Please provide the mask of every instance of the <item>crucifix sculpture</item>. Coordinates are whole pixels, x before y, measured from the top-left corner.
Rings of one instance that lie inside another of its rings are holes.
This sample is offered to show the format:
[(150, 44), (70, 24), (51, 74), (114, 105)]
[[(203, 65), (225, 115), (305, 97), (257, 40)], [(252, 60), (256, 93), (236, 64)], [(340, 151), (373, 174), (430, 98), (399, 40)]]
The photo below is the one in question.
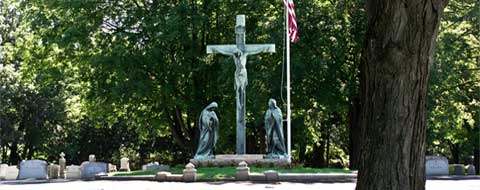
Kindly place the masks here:
[(236, 154), (245, 154), (245, 129), (246, 125), (245, 118), (246, 113), (245, 102), (245, 89), (248, 84), (246, 65), (248, 55), (253, 55), (264, 52), (273, 53), (275, 52), (275, 44), (245, 44), (245, 35), (246, 31), (245, 22), (245, 15), (236, 15), (236, 24), (235, 28), (236, 38), (236, 44), (228, 45), (207, 45), (207, 54), (218, 53), (229, 56), (232, 56), (234, 60), (236, 68), (235, 73), (235, 81), (234, 86), (236, 93)]

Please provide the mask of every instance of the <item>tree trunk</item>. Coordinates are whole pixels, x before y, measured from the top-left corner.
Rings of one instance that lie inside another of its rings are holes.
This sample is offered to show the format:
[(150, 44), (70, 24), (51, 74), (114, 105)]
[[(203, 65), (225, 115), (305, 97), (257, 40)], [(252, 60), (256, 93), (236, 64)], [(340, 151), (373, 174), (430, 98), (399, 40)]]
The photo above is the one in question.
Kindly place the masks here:
[(358, 115), (360, 111), (359, 101), (358, 97), (354, 97), (356, 98), (353, 98), (351, 104), (349, 108), (348, 118), (349, 132), (349, 168), (352, 169), (358, 169), (358, 166), (360, 154), (360, 147), (361, 143), (360, 132), (360, 127), (358, 122), (359, 118)]
[(378, 0), (369, 0), (366, 4), (368, 24), (360, 71), (360, 97), (361, 109), (359, 123), (361, 128), (362, 146), (357, 185), (356, 190), (423, 190), (425, 186), (425, 157), (426, 105), (427, 89), (430, 67), (433, 61), (434, 47), (442, 12), (447, 4), (447, 0), (394, 0), (390, 1)]

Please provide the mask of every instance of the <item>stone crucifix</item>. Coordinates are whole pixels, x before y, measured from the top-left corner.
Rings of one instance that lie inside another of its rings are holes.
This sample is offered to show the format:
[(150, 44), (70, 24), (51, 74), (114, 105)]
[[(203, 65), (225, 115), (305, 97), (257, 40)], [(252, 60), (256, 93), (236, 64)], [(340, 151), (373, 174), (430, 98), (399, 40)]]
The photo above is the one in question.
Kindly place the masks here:
[(236, 36), (236, 44), (228, 45), (207, 45), (207, 54), (218, 53), (233, 57), (236, 66), (234, 87), (236, 92), (236, 154), (246, 154), (245, 145), (246, 147), (245, 138), (245, 130), (246, 126), (245, 117), (246, 113), (245, 102), (245, 89), (248, 84), (246, 65), (248, 55), (253, 55), (261, 53), (275, 53), (275, 44), (245, 44), (245, 37), (246, 30), (245, 23), (245, 15), (236, 15), (236, 22), (235, 30)]

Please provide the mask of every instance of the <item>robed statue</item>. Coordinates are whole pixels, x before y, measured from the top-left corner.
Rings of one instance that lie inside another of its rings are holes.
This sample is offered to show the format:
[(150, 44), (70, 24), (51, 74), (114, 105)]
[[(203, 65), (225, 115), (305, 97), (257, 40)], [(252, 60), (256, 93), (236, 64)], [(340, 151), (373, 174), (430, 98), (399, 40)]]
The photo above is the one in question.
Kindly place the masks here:
[(265, 117), (265, 125), (264, 127), (266, 131), (266, 139), (267, 143), (266, 152), (265, 158), (286, 158), (288, 157), (285, 146), (284, 142), (283, 127), (282, 114), (280, 109), (277, 105), (275, 99), (270, 99), (268, 103), (269, 108), (266, 112)]
[(196, 153), (194, 157), (196, 159), (213, 159), (215, 158), (214, 154), (214, 150), (216, 143), (218, 139), (218, 133), (219, 121), (215, 112), (214, 111), (218, 106), (216, 102), (213, 102), (203, 109), (200, 115), (199, 120), (198, 127), (199, 125), (200, 136), (198, 146)]

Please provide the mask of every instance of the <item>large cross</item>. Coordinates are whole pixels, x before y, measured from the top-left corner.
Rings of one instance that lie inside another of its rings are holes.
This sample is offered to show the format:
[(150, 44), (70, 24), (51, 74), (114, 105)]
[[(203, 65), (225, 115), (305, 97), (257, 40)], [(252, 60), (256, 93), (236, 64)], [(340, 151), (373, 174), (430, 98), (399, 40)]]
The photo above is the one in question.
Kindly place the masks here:
[(245, 15), (236, 15), (236, 24), (235, 28), (236, 38), (236, 44), (228, 45), (207, 45), (207, 54), (218, 53), (229, 56), (232, 56), (234, 60), (236, 68), (235, 73), (235, 83), (234, 87), (236, 92), (236, 154), (245, 154), (245, 127), (246, 129), (245, 114), (246, 111), (245, 106), (245, 89), (248, 83), (247, 76), (246, 63), (248, 55), (253, 55), (264, 52), (275, 53), (275, 44), (245, 44), (245, 34), (246, 30), (245, 23)]

